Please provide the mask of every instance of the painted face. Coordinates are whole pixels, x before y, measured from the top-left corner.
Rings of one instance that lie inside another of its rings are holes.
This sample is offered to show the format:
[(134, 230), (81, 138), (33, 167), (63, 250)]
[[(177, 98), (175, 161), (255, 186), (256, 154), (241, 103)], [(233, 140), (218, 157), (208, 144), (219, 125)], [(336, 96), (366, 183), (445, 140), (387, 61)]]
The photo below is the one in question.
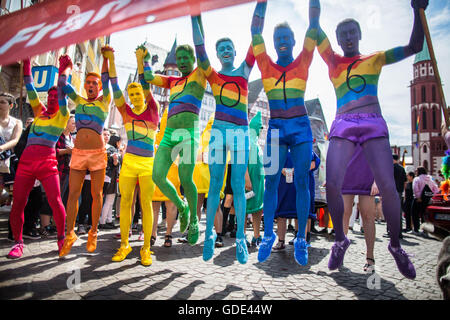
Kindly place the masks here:
[(48, 92), (47, 101), (47, 112), (48, 114), (52, 114), (58, 111), (59, 106), (58, 105), (58, 97), (57, 90), (51, 90)]
[(358, 28), (356, 24), (352, 22), (348, 22), (340, 26), (337, 32), (337, 37), (338, 43), (341, 47), (346, 57), (351, 57), (359, 54), (359, 42), (361, 39), (361, 35)]
[(234, 59), (236, 55), (236, 52), (232, 42), (230, 41), (222, 41), (218, 44), (217, 49), (217, 56), (222, 66), (227, 65), (233, 65), (234, 63)]
[(128, 95), (133, 106), (139, 110), (141, 110), (144, 108), (145, 102), (143, 90), (140, 88), (129, 88), (128, 91)]
[(103, 133), (103, 138), (106, 145), (109, 141), (110, 137), (110, 132), (108, 130), (104, 130)]
[(12, 109), (12, 105), (10, 105), (8, 100), (4, 97), (0, 97), (0, 112), (5, 112), (10, 110), (11, 107)]
[(178, 69), (180, 70), (183, 76), (186, 76), (192, 72), (194, 68), (195, 59), (188, 51), (184, 50), (179, 50), (176, 54), (176, 60)]
[(274, 35), (274, 43), (277, 54), (279, 59), (288, 58), (292, 57), (292, 55), (293, 49), (295, 45), (295, 41), (293, 33), (290, 29), (282, 27), (275, 30)]
[(85, 81), (84, 87), (87, 93), (88, 100), (89, 99), (96, 99), (98, 96), (101, 89), (101, 84), (100, 79), (94, 76), (88, 76)]

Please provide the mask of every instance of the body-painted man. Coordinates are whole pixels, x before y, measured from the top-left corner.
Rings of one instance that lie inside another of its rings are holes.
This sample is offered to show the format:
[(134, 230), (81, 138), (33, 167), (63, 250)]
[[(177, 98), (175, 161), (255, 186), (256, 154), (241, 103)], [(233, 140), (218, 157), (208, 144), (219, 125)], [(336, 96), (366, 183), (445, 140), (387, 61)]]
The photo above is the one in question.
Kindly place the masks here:
[(295, 261), (301, 265), (306, 265), (308, 260), (307, 244), (305, 238), (305, 229), (309, 212), (310, 195), (309, 190), (309, 170), (311, 161), (310, 156), (312, 152), (312, 133), (304, 102), (304, 96), (309, 69), (313, 56), (317, 29), (310, 25), (306, 33), (302, 51), (294, 61), (292, 53), (295, 42), (294, 35), (288, 24), (284, 23), (276, 26), (274, 32), (274, 43), (278, 58), (275, 64), (267, 54), (262, 34), (267, 1), (257, 3), (252, 22), (253, 51), (260, 70), (265, 91), (269, 100), (270, 116), (265, 156), (270, 154), (271, 162), (265, 160), (266, 175), (264, 201), (264, 237), (258, 251), (258, 259), (261, 263), (269, 258), (276, 236), (273, 230), (273, 219), (277, 204), (277, 191), (283, 166), (286, 160), (286, 156), (289, 148), (291, 153), (296, 174), (294, 181), (296, 188), (296, 202), (299, 227), (298, 234), (294, 244), (295, 249), (294, 253)]
[[(145, 81), (160, 87), (170, 89), (168, 120), (163, 139), (158, 148), (154, 161), (153, 180), (160, 189), (176, 206), (180, 213), (180, 231), (184, 232), (189, 224), (188, 237), (189, 244), (195, 245), (199, 237), (197, 211), (197, 200), (198, 196), (197, 189), (193, 181), (193, 175), (199, 142), (198, 114), (200, 110), (204, 92), (206, 88), (206, 80), (203, 70), (194, 67), (195, 60), (194, 51), (189, 45), (181, 45), (176, 48), (176, 59), (178, 68), (183, 76), (166, 76), (153, 73), (149, 64), (150, 54), (143, 48), (139, 49), (146, 53), (142, 54), (145, 65), (144, 69)], [(178, 154), (180, 155), (179, 169), (179, 177), (188, 205), (182, 201), (172, 183), (166, 178), (172, 164)]]
[(244, 228), (246, 216), (245, 181), (249, 152), (248, 121), (248, 79), (255, 60), (250, 46), (247, 56), (238, 68), (234, 68), (234, 60), (236, 53), (233, 42), (228, 38), (219, 39), (216, 43), (217, 56), (221, 64), (221, 70), (218, 72), (212, 68), (205, 49), (203, 28), (200, 16), (192, 17), (192, 21), (194, 41), (198, 58), (198, 65), (204, 72), (211, 86), (216, 102), (215, 118), (212, 126), (208, 160), (211, 179), (210, 180), (207, 208), (207, 220), (203, 253), (203, 259), (207, 261), (212, 258), (214, 251), (214, 246), (217, 235), (212, 229), (220, 199), (220, 191), (223, 185), (227, 154), (230, 150), (231, 158), (231, 186), (233, 191), (234, 203), (237, 221), (236, 248), (236, 258), (242, 265), (248, 261), (248, 250), (246, 244)]
[[(144, 244), (140, 251), (142, 264), (147, 266), (152, 264), (150, 245), (153, 223), (152, 199), (155, 187), (152, 178), (155, 133), (158, 125), (159, 104), (155, 101), (150, 90), (150, 86), (144, 79), (144, 67), (142, 59), (138, 59), (138, 72), (140, 83), (130, 83), (127, 88), (128, 96), (133, 107), (126, 103), (118, 82), (113, 51), (104, 52), (109, 61), (109, 75), (113, 91), (114, 101), (122, 117), (128, 141), (119, 178), (119, 187), (121, 196), (120, 211), (121, 246), (113, 257), (111, 261), (122, 262), (132, 250), (128, 240), (132, 217), (131, 209), (133, 204), (133, 198), (137, 181), (139, 182), (144, 238)], [(142, 54), (141, 49), (135, 54)]]
[[(345, 20), (337, 26), (336, 34), (338, 42), (344, 52), (343, 56), (334, 52), (325, 33), (320, 28), (317, 41), (318, 51), (328, 66), (330, 79), (334, 85), (337, 99), (337, 114), (330, 131), (330, 144), (327, 157), (327, 198), (336, 234), (336, 241), (332, 248), (332, 252), (328, 264), (330, 270), (336, 269), (342, 265), (345, 252), (351, 242), (345, 236), (343, 229), (343, 216), (344, 210), (341, 189), (345, 174), (347, 165), (354, 153), (356, 144), (361, 144), (366, 158), (371, 169), (383, 200), (383, 210), (391, 235), (389, 250), (394, 257), (400, 272), (407, 278), (415, 278), (415, 270), (407, 255), (401, 248), (399, 240), (400, 227), (399, 222), (400, 204), (395, 186), (389, 137), (387, 126), (382, 116), (377, 94), (378, 81), (383, 66), (400, 61), (422, 50), (424, 34), (419, 15), (419, 8), (426, 8), (429, 0), (413, 0), (412, 5), (414, 9), (415, 20), (410, 42), (407, 46), (399, 47), (386, 51), (377, 52), (369, 55), (362, 55), (359, 51), (359, 42), (361, 38), (361, 30), (357, 21), (350, 19)], [(315, 6), (320, 9), (319, 1), (315, 0)]]
[[(40, 101), (33, 83), (30, 60), (26, 59), (24, 63), (24, 79), (29, 100), (35, 117), (30, 129), (26, 147), (20, 159), (15, 179), (13, 196), (14, 200), (10, 216), (11, 226), (16, 244), (7, 256), (11, 258), (18, 258), (22, 256), (23, 248), (22, 232), (24, 220), (24, 210), (27, 203), (28, 196), (34, 185), (36, 178), (40, 181), (45, 190), (49, 204), (52, 210), (58, 233), (58, 251), (61, 250), (64, 240), (65, 217), (66, 213), (61, 198), (58, 165), (56, 154), (55, 145), (66, 126), (70, 115), (65, 95), (55, 87), (49, 88), (46, 108)], [(60, 69), (72, 63), (65, 57), (60, 57)]]
[[(76, 105), (75, 114), (77, 133), (70, 163), (69, 184), (69, 193), (66, 210), (67, 214), (67, 227), (64, 245), (60, 253), (61, 258), (70, 252), (72, 246), (77, 239), (74, 229), (78, 210), (78, 202), (87, 170), (89, 170), (91, 178), (92, 210), (92, 226), (88, 233), (88, 240), (86, 246), (88, 252), (94, 252), (97, 246), (97, 229), (103, 202), (103, 186), (107, 164), (107, 154), (102, 133), (109, 109), (111, 99), (109, 88), (108, 64), (106, 58), (103, 58), (102, 75), (92, 72), (87, 74), (84, 85), (87, 94), (87, 98), (78, 95), (72, 85), (67, 83), (67, 79), (71, 72), (71, 67), (61, 70), (57, 86), (62, 89)], [(111, 49), (104, 46), (101, 53)], [(98, 95), (103, 88), (103, 96)]]

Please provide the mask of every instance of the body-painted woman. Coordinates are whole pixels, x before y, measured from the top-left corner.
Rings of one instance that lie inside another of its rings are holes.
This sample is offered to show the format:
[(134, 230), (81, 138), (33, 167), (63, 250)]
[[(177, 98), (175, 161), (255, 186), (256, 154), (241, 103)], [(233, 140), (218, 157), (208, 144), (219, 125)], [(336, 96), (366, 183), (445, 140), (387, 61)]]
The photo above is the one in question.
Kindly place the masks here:
[(253, 51), (260, 70), (265, 91), (269, 100), (270, 116), (266, 147), (265, 158), (270, 154), (270, 158), (264, 160), (266, 175), (264, 201), (264, 237), (258, 251), (258, 261), (263, 262), (269, 258), (276, 236), (273, 230), (273, 223), (274, 215), (277, 205), (277, 193), (281, 174), (289, 147), (291, 153), (296, 174), (294, 181), (296, 187), (297, 207), (297, 214), (299, 226), (297, 237), (294, 243), (295, 250), (294, 255), (296, 262), (302, 265), (306, 265), (308, 260), (308, 249), (305, 237), (305, 229), (309, 212), (310, 195), (309, 190), (309, 172), (312, 150), (312, 133), (304, 102), (304, 96), (309, 69), (313, 56), (317, 29), (310, 25), (306, 33), (302, 51), (294, 61), (292, 53), (295, 42), (294, 35), (287, 22), (276, 26), (274, 32), (274, 43), (278, 58), (275, 64), (268, 55), (262, 34), (267, 1), (262, 1), (257, 4), (252, 21)]
[[(158, 125), (158, 117), (159, 105), (154, 99), (150, 90), (150, 86), (144, 79), (144, 67), (142, 59), (138, 59), (138, 71), (140, 83), (129, 83), (127, 90), (133, 109), (126, 103), (122, 92), (119, 88), (113, 52), (104, 52), (109, 61), (109, 75), (113, 91), (114, 101), (122, 117), (128, 141), (119, 178), (119, 187), (121, 196), (120, 211), (121, 246), (111, 260), (118, 262), (124, 260), (132, 250), (128, 240), (132, 217), (131, 209), (133, 204), (133, 198), (137, 181), (139, 181), (144, 237), (144, 244), (140, 251), (142, 264), (147, 266), (152, 264), (150, 245), (153, 223), (152, 199), (155, 187), (152, 178), (155, 133)], [(141, 54), (143, 50), (138, 50), (136, 54)]]
[[(361, 38), (361, 30), (358, 22), (351, 19), (344, 20), (337, 27), (336, 34), (338, 42), (344, 52), (343, 56), (334, 52), (325, 33), (320, 29), (317, 43), (318, 51), (328, 66), (330, 79), (334, 85), (337, 99), (337, 114), (330, 131), (330, 142), (327, 158), (327, 198), (336, 234), (336, 241), (332, 248), (332, 252), (328, 264), (330, 270), (336, 269), (342, 265), (345, 252), (351, 242), (345, 236), (343, 228), (343, 217), (344, 209), (341, 189), (347, 166), (355, 150), (356, 144), (361, 144), (364, 154), (373, 174), (383, 200), (383, 210), (391, 235), (390, 242), (388, 248), (395, 259), (400, 272), (407, 278), (415, 278), (415, 270), (407, 255), (400, 246), (399, 237), (400, 226), (399, 222), (400, 204), (395, 186), (392, 161), (392, 157), (387, 126), (382, 116), (377, 94), (378, 81), (383, 66), (400, 61), (422, 50), (424, 37), (423, 30), (419, 15), (419, 8), (426, 8), (429, 0), (413, 0), (412, 5), (414, 9), (415, 20), (410, 42), (407, 46), (399, 47), (386, 51), (382, 51), (367, 55), (362, 55), (359, 51), (359, 42)], [(319, 0), (314, 0), (316, 7), (320, 9)]]
[[(111, 99), (109, 88), (108, 64), (106, 58), (103, 58), (102, 75), (92, 72), (87, 74), (84, 85), (87, 94), (87, 98), (78, 95), (73, 87), (66, 82), (72, 70), (71, 66), (61, 70), (58, 85), (76, 104), (75, 115), (77, 134), (70, 163), (69, 184), (69, 193), (66, 210), (67, 214), (67, 227), (64, 245), (60, 253), (60, 257), (67, 255), (77, 238), (74, 230), (76, 217), (78, 212), (78, 202), (87, 170), (89, 170), (91, 177), (92, 211), (92, 226), (88, 233), (88, 240), (86, 246), (88, 252), (94, 252), (97, 246), (97, 229), (103, 202), (103, 186), (107, 163), (107, 154), (102, 133), (109, 109)], [(104, 46), (102, 53), (106, 50), (112, 50)], [(103, 88), (103, 96), (98, 95)]]
[[(24, 63), (24, 81), (26, 85), (28, 97), (35, 117), (30, 129), (26, 147), (20, 159), (15, 178), (13, 196), (14, 200), (10, 217), (12, 231), (16, 244), (7, 257), (18, 258), (22, 256), (23, 248), (22, 232), (24, 220), (24, 210), (27, 203), (28, 196), (34, 185), (36, 178), (40, 181), (45, 190), (49, 204), (52, 210), (58, 236), (57, 241), (59, 251), (61, 250), (64, 240), (65, 217), (66, 213), (61, 198), (58, 166), (55, 145), (66, 126), (70, 115), (67, 105), (67, 99), (60, 89), (53, 87), (48, 91), (47, 108), (40, 101), (33, 83), (30, 60), (26, 59)], [(71, 64), (70, 60), (64, 55), (60, 60), (60, 70)]]
[(198, 66), (203, 70), (212, 89), (216, 102), (215, 117), (211, 132), (211, 139), (209, 145), (209, 154), (208, 158), (210, 174), (210, 181), (207, 208), (207, 220), (203, 253), (203, 259), (207, 261), (212, 258), (217, 234), (212, 230), (220, 198), (220, 191), (223, 185), (227, 154), (230, 150), (231, 158), (231, 186), (233, 190), (234, 202), (237, 221), (236, 248), (236, 256), (238, 261), (243, 264), (247, 263), (248, 257), (244, 228), (246, 213), (245, 184), (245, 176), (247, 168), (249, 153), (248, 120), (248, 79), (255, 60), (250, 46), (246, 58), (237, 69), (233, 66), (236, 53), (233, 42), (228, 38), (219, 39), (216, 43), (217, 56), (221, 64), (221, 70), (218, 72), (211, 67), (205, 48), (203, 28), (200, 16), (192, 17), (192, 22), (194, 41), (198, 58)]
[[(180, 213), (180, 231), (184, 232), (189, 224), (188, 239), (189, 244), (195, 245), (199, 237), (197, 211), (197, 200), (198, 196), (197, 189), (193, 181), (193, 176), (200, 136), (198, 124), (198, 118), (206, 85), (206, 80), (203, 70), (194, 67), (195, 60), (194, 51), (189, 45), (181, 45), (176, 48), (176, 63), (183, 76), (166, 76), (153, 73), (149, 65), (150, 55), (146, 50), (142, 49), (146, 54), (142, 55), (145, 64), (144, 68), (145, 81), (160, 87), (170, 89), (168, 120), (163, 139), (158, 148), (154, 161), (153, 180), (160, 189), (176, 206)], [(179, 177), (188, 205), (182, 201), (172, 183), (166, 178), (172, 164), (178, 154), (180, 155), (179, 169)]]

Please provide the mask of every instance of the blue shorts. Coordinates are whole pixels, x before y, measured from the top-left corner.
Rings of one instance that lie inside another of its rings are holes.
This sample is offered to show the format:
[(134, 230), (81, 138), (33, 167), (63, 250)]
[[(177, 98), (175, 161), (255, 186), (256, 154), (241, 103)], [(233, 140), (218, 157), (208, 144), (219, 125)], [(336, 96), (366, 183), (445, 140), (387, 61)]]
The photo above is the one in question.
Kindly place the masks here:
[(269, 126), (267, 136), (267, 144), (272, 145), (286, 145), (292, 147), (305, 142), (313, 142), (313, 138), (309, 118), (305, 115), (306, 116), (297, 117), (290, 119), (269, 119)]

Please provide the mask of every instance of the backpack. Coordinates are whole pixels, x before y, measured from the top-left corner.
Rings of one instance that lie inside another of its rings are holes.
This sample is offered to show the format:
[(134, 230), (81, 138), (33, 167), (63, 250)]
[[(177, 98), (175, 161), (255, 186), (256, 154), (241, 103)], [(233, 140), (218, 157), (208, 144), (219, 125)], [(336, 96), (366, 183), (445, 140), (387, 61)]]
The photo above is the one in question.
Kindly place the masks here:
[(434, 195), (434, 194), (430, 187), (426, 184), (422, 191), (421, 196), (422, 201), (424, 205), (424, 206), (428, 206), (429, 203), (431, 199)]

